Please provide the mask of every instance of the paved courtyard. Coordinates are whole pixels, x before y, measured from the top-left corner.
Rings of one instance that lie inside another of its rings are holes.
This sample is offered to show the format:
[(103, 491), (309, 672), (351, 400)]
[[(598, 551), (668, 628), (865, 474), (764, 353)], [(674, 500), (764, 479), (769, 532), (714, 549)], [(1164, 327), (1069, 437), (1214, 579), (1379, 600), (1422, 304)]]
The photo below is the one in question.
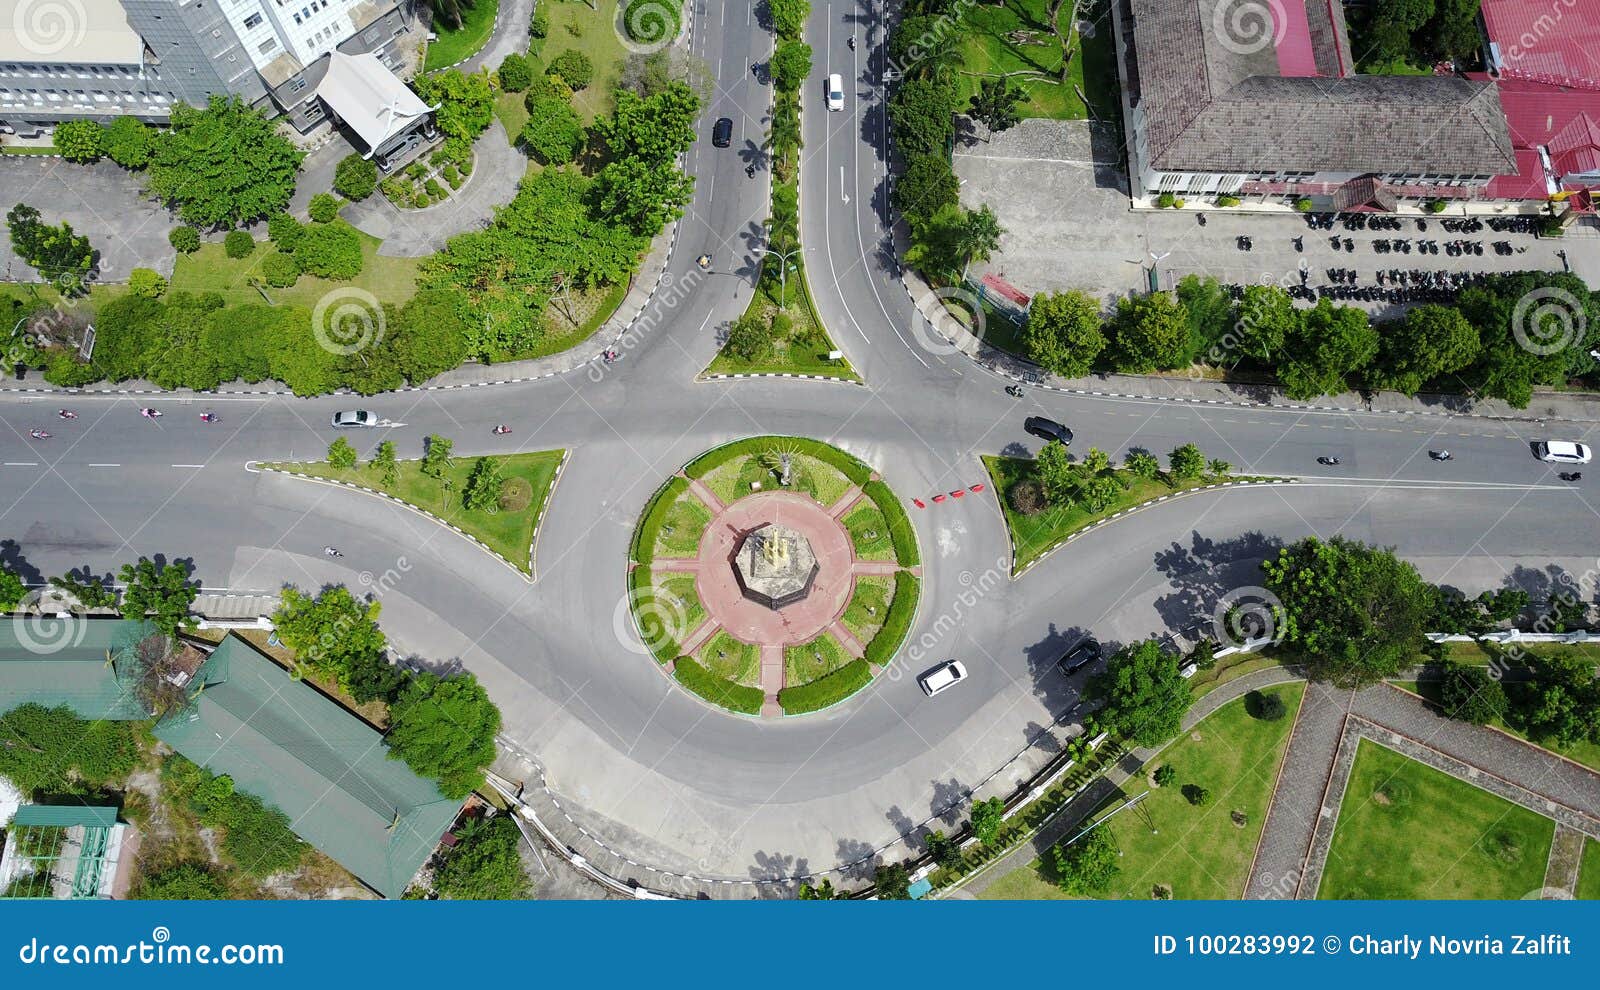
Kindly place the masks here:
[[(176, 255), (166, 236), (178, 222), (162, 205), (143, 194), (142, 177), (128, 172), (108, 161), (82, 167), (54, 157), (9, 155), (0, 157), (0, 209), (7, 210), (22, 202), (38, 208), (47, 223), (69, 222), (77, 233), (88, 236), (93, 247), (100, 252), (100, 278), (105, 282), (125, 282), (132, 267), (151, 267), (170, 277)], [(40, 281), (37, 272), (15, 255), (8, 236), (0, 247), (7, 281)]]
[[(1117, 165), (1119, 142), (1111, 129), (1081, 121), (1025, 120), (1014, 128), (985, 139), (981, 132), (957, 145), (954, 158), (964, 206), (990, 205), (1005, 230), (1000, 249), (987, 264), (974, 266), (973, 275), (998, 273), (1027, 293), (1077, 288), (1106, 301), (1147, 287), (1146, 269), (1155, 259), (1161, 287), (1169, 288), (1188, 273), (1210, 274), (1226, 282), (1299, 282), (1299, 262), (1307, 261), (1309, 286), (1333, 284), (1325, 271), (1332, 267), (1356, 269), (1362, 285), (1376, 285), (1376, 270), (1389, 268), (1470, 271), (1563, 270), (1559, 251), (1565, 250), (1573, 270), (1591, 284), (1600, 284), (1600, 228), (1579, 228), (1558, 239), (1539, 239), (1530, 234), (1497, 234), (1486, 228), (1475, 234), (1446, 233), (1436, 217), (1422, 233), (1408, 217), (1399, 231), (1310, 230), (1301, 215), (1244, 213), (1220, 209), (1204, 211), (1208, 223), (1201, 227), (1197, 211), (1131, 211), (1125, 176)], [(1483, 256), (1421, 255), (1414, 245), (1419, 238), (1480, 240)], [(1376, 254), (1372, 241), (1409, 238), (1414, 246), (1411, 254)], [(1353, 252), (1333, 248), (1328, 238), (1334, 233), (1353, 242)], [(1510, 241), (1516, 253), (1498, 256), (1491, 247), (1494, 240)], [(1235, 243), (1242, 234), (1251, 237), (1254, 250), (1242, 252)], [(1303, 237), (1303, 253), (1293, 246), (1295, 237)], [(1387, 304), (1367, 303), (1378, 311)]]

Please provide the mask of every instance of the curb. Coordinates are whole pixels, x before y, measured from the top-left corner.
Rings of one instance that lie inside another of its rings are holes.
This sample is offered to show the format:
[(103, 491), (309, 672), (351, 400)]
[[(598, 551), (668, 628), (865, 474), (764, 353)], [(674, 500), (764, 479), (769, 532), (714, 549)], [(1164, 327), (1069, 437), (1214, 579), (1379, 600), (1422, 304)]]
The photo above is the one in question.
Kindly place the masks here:
[(863, 387), (867, 384), (862, 380), (827, 376), (792, 373), (735, 373), (733, 374), (701, 374), (695, 381), (702, 382), (733, 380), (768, 379), (774, 378), (819, 381)]
[[(1035, 566), (1047, 559), (1056, 552), (1080, 537), (1092, 532), (1116, 520), (1161, 503), (1221, 489), (1299, 484), (1299, 478), (1276, 478), (1276, 479), (1232, 481), (1209, 484), (1171, 493), (1133, 505), (1094, 522), (1064, 537), (1026, 565), (1013, 571), (1011, 576), (1013, 580), (1019, 579)], [(1008, 540), (1011, 544), (1013, 562), (1017, 559), (1016, 546), (1008, 524)], [(1002, 497), (997, 489), (995, 495), (997, 501)]]
[(534, 524), (534, 539), (530, 546), (529, 572), (525, 573), (507, 558), (464, 530), (431, 512), (384, 492), (353, 483), (334, 480), (265, 465), (258, 462), (247, 462), (246, 469), (255, 464), (255, 473), (267, 472), (374, 496), (423, 516), (452, 531), (493, 557), (513, 572), (526, 583), (533, 584), (536, 578), (531, 553), (536, 546), (544, 517), (570, 451), (565, 451), (540, 513)]

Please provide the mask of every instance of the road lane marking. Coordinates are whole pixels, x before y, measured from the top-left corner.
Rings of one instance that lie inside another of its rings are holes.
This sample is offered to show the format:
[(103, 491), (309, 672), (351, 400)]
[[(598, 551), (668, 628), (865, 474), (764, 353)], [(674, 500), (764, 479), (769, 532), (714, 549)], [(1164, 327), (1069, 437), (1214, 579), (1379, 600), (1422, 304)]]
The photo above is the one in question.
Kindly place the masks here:
[(172, 464), (171, 467), (176, 468), (200, 469), (206, 466), (203, 464)]
[(115, 463), (91, 463), (87, 466), (91, 468), (116, 468), (122, 465)]
[(4, 466), (38, 466), (37, 462), (4, 462)]

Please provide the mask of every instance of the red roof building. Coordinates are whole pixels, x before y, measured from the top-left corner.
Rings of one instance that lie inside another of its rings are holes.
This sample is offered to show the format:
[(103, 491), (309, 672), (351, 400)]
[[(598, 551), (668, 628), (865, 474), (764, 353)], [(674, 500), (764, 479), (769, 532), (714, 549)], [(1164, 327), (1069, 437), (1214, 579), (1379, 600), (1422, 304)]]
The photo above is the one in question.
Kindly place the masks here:
[(1489, 41), (1488, 64), (1501, 78), (1600, 91), (1600, 0), (1482, 0), (1482, 14)]
[(1502, 79), (1499, 84), (1501, 105), (1505, 113), (1518, 166), (1517, 174), (1500, 176), (1490, 182), (1487, 196), (1499, 199), (1542, 199), (1564, 190), (1600, 188), (1600, 91), (1514, 79)]

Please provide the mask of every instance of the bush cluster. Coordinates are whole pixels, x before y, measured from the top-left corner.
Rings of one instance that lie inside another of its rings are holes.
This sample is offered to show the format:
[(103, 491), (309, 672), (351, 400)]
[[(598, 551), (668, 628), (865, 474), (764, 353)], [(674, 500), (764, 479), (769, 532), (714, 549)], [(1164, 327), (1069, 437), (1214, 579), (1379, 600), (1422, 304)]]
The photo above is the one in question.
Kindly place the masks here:
[(760, 689), (743, 685), (717, 676), (688, 656), (676, 659), (673, 676), (682, 686), (712, 703), (736, 712), (759, 715), (766, 696)]
[(870, 683), (872, 679), (872, 672), (866, 660), (857, 659), (807, 684), (786, 687), (779, 691), (778, 700), (787, 716), (821, 710), (846, 699)]

